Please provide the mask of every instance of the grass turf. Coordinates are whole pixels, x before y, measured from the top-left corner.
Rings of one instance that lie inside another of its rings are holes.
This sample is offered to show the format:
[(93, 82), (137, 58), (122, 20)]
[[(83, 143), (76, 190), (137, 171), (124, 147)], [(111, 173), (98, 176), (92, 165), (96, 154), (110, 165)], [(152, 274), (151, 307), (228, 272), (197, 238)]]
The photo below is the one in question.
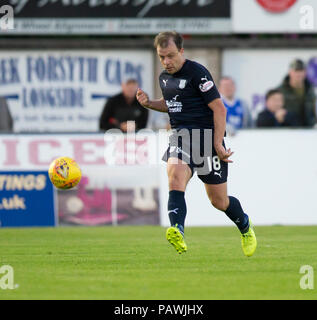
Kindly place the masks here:
[(295, 227), (272, 226), (255, 228), (259, 246), (254, 256), (250, 258), (244, 256), (241, 249), (239, 232), (235, 227), (186, 228), (187, 253), (179, 255), (166, 240), (164, 227), (64, 227), (56, 228), (0, 229), (0, 266), (8, 264), (14, 268), (14, 282), (19, 285), (15, 290), (0, 290), (0, 299), (171, 299), (317, 299), (317, 290), (302, 290), (298, 284), (302, 276), (299, 272), (301, 265), (310, 265), (317, 270), (317, 226)]

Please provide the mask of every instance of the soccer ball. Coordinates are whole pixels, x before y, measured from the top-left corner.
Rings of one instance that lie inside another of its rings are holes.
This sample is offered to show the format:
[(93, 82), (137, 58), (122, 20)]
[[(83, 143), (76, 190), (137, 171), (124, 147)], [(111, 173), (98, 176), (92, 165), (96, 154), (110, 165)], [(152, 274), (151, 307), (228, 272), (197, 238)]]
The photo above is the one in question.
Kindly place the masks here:
[(77, 163), (72, 159), (68, 157), (61, 157), (56, 159), (51, 163), (48, 171), (50, 180), (55, 187), (59, 189), (70, 189), (76, 186), (80, 182), (81, 178), (81, 170)]

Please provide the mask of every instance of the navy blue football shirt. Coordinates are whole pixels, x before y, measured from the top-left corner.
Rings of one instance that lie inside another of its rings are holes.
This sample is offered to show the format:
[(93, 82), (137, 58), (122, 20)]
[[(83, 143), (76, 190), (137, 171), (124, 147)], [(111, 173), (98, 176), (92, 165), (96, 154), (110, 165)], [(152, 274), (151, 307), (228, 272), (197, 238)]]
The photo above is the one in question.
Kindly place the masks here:
[(172, 129), (187, 128), (192, 129), (196, 128), (207, 129), (213, 128), (213, 112), (207, 105), (215, 99), (220, 98), (220, 95), (208, 70), (199, 63), (186, 59), (184, 64), (178, 72), (171, 74), (164, 70), (160, 75), (159, 80), (160, 85), (164, 99), (168, 108), (168, 113), (170, 117), (170, 121)]

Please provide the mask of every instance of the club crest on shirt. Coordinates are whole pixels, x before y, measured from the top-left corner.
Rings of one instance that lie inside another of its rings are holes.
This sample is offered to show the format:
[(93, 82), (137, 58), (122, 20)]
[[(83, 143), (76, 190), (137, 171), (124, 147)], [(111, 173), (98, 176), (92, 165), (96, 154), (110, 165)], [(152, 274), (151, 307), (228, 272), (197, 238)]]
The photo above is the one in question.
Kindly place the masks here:
[(186, 85), (187, 80), (185, 79), (181, 79), (179, 84), (179, 88), (182, 89), (184, 89)]
[(206, 75), (203, 79), (202, 77), (201, 79), (203, 82), (199, 85), (199, 89), (203, 92), (206, 92), (210, 90), (214, 85), (213, 81), (209, 80), (208, 79)]

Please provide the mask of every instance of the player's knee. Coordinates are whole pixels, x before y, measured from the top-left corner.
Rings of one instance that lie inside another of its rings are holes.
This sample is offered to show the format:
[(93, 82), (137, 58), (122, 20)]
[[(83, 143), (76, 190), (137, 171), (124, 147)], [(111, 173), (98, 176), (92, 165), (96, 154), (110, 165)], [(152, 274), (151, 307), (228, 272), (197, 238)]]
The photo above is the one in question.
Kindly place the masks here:
[(225, 198), (212, 198), (211, 201), (212, 205), (217, 209), (221, 211), (225, 211), (227, 209), (228, 205), (227, 199)]
[(171, 173), (169, 176), (169, 189), (172, 190), (179, 190), (184, 188), (185, 184), (184, 180), (179, 174), (175, 173)]
[(169, 189), (172, 190), (180, 190), (184, 189), (185, 183), (178, 179), (174, 179), (169, 181)]

